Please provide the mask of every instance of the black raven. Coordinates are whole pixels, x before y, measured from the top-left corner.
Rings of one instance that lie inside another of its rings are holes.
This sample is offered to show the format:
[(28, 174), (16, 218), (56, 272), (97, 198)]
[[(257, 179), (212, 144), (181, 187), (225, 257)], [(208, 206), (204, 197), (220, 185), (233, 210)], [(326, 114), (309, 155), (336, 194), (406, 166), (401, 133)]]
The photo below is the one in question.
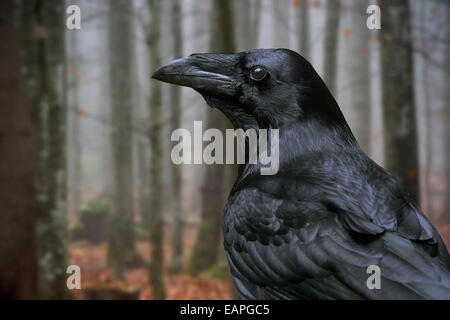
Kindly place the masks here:
[[(172, 62), (155, 71), (153, 78), (163, 81), (193, 88), (201, 94), (210, 106), (217, 108), (228, 117), (236, 128), (279, 129), (279, 171), (274, 175), (260, 175), (259, 164), (242, 164), (223, 213), (224, 244), (230, 268), (241, 297), (247, 299), (450, 299), (450, 259), (448, 251), (436, 230), (400, 186), (395, 178), (369, 158), (360, 148), (331, 93), (309, 62), (297, 53), (286, 49), (257, 49), (234, 54), (195, 54)], [(373, 264), (380, 268), (380, 287), (367, 286)]]

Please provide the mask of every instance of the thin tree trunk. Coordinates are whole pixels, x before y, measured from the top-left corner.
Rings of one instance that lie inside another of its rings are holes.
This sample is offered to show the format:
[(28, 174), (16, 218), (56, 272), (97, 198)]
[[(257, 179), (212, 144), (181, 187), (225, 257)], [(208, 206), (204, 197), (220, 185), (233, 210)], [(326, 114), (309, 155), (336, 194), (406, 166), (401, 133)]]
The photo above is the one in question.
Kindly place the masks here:
[(308, 60), (310, 55), (309, 22), (309, 15), (308, 0), (299, 0), (299, 4), (297, 10), (298, 36), (298, 49), (300, 54)]
[(37, 203), (35, 194), (36, 158), (35, 133), (32, 122), (32, 107), (21, 76), (20, 45), (19, 41), (20, 37), (19, 27), (15, 21), (17, 9), (17, 2), (9, 1), (0, 1), (0, 8), (0, 69), (0, 132), (0, 153), (2, 157), (0, 164), (0, 203), (1, 207), (0, 224), (0, 299), (35, 299), (37, 295), (37, 249), (35, 236)]
[(382, 68), (383, 113), (385, 140), (386, 167), (400, 182), (404, 190), (419, 204), (418, 158), (415, 108), (413, 90), (413, 78), (411, 32), (409, 4), (408, 0), (390, 0), (381, 2), (383, 6), (382, 23), (381, 60)]
[[(432, 189), (433, 188), (431, 179), (432, 173), (432, 158), (433, 154), (432, 133), (433, 128), (432, 125), (432, 119), (430, 97), (429, 76), (428, 71), (429, 65), (426, 59), (422, 59), (422, 73), (421, 82), (423, 90), (425, 109), (426, 131), (425, 136), (426, 146), (425, 155), (426, 153), (424, 181), (425, 183), (426, 211), (429, 218), (434, 222), (433, 194)], [(428, 48), (428, 41), (425, 28), (427, 20), (426, 17), (426, 2), (421, 2), (420, 12), (421, 34), (421, 43), (423, 52), (427, 52)]]
[(80, 129), (81, 123), (79, 108), (80, 108), (79, 89), (79, 74), (80, 62), (78, 56), (78, 45), (77, 32), (70, 32), (70, 51), (68, 59), (69, 64), (65, 70), (67, 74), (69, 89), (70, 87), (69, 102), (70, 112), (68, 112), (68, 170), (68, 191), (69, 207), (68, 214), (78, 214), (81, 206), (81, 193), (82, 161), (82, 150), (81, 133)]
[(323, 73), (323, 77), (324, 81), (332, 94), (335, 94), (336, 86), (337, 55), (338, 49), (339, 24), (340, 20), (340, 1), (336, 0), (327, 0), (326, 10), (325, 25), (324, 54)]
[[(213, 266), (217, 261), (219, 254), (218, 250), (219, 248), (221, 213), (225, 203), (225, 198), (224, 184), (228, 185), (232, 175), (235, 174), (236, 168), (233, 166), (229, 166), (228, 173), (223, 165), (208, 165), (206, 169), (204, 184), (202, 187), (202, 203), (201, 222), (196, 240), (190, 260), (188, 272), (193, 275), (197, 275), (203, 271)], [(235, 43), (231, 2), (226, 0), (213, 0), (213, 5), (211, 17), (211, 25), (210, 52), (235, 52)], [(225, 117), (216, 110), (208, 109), (207, 120), (207, 128), (217, 128), (223, 130), (230, 124)]]
[(147, 152), (149, 148), (148, 142), (144, 137), (138, 136), (136, 138), (137, 158), (138, 164), (139, 200), (139, 204), (141, 220), (141, 227), (148, 231), (149, 207), (149, 203), (150, 199), (149, 192), (150, 185), (149, 172), (149, 160)]
[[(446, 198), (444, 214), (442, 218), (442, 223), (450, 223), (450, 90), (447, 89), (445, 92), (444, 103), (446, 103), (445, 117), (444, 118), (446, 122), (445, 131), (445, 137), (446, 145), (445, 156), (447, 160), (446, 163), (446, 173), (445, 171), (446, 179)], [(447, 43), (444, 59), (444, 65), (450, 66), (450, 47)], [(450, 25), (448, 22), (446, 25), (446, 39), (450, 39)], [(446, 71), (444, 84), (450, 83), (450, 72)], [(450, 4), (447, 2), (447, 22), (450, 21)]]
[[(150, 270), (150, 281), (152, 288), (152, 293), (153, 299), (165, 299), (165, 289), (163, 279), (163, 267), (164, 263), (163, 246), (163, 238), (164, 230), (162, 206), (162, 202), (163, 196), (162, 192), (163, 188), (162, 173), (163, 169), (162, 162), (162, 109), (161, 105), (162, 101), (161, 86), (158, 81), (152, 81), (150, 91), (150, 101), (149, 105), (151, 121), (150, 122), (150, 145), (151, 149), (150, 172), (151, 180), (149, 228), (150, 228), (151, 255)], [(161, 1), (157, 0), (149, 0), (149, 5), (151, 12), (150, 41), (150, 70), (155, 70), (161, 66), (160, 49), (160, 27)]]
[[(169, 270), (172, 273), (179, 273), (182, 271), (183, 263), (183, 229), (184, 225), (183, 221), (182, 200), (181, 196), (182, 176), (181, 167), (172, 163), (172, 194), (173, 204), (172, 208), (173, 212), (173, 220), (172, 253), (172, 258), (170, 263)], [(182, 31), (181, 20), (181, 0), (172, 0), (172, 30), (174, 50), (174, 58), (180, 58), (183, 54)], [(181, 91), (179, 86), (170, 86), (171, 124), (172, 131), (180, 127), (181, 123), (180, 114), (181, 116)]]
[(289, 47), (289, 32), (290, 34), (289, 25), (289, 13), (290, 3), (286, 1), (280, 0), (272, 0), (273, 8), (272, 10), (273, 14), (273, 42), (275, 48), (285, 48)]
[(238, 46), (238, 50), (240, 51), (253, 49), (257, 47), (259, 36), (259, 21), (261, 10), (261, 0), (248, 0), (244, 1), (234, 1), (236, 15), (237, 30), (239, 30), (239, 37), (237, 38)]
[(108, 260), (109, 264), (114, 267), (116, 274), (119, 278), (123, 278), (123, 269), (127, 263), (134, 263), (137, 256), (135, 245), (133, 208), (132, 143), (132, 112), (133, 108), (132, 93), (132, 63), (133, 59), (132, 48), (132, 24), (131, 19), (132, 9), (130, 1), (110, 0), (109, 24), (110, 83), (111, 101), (111, 112), (112, 128), (111, 133), (114, 186), (113, 203), (110, 222), (109, 235)]
[(370, 82), (369, 33), (367, 28), (360, 26), (365, 26), (367, 16), (364, 13), (367, 7), (366, 3), (361, 1), (357, 2), (352, 1), (348, 4), (350, 7), (350, 23), (349, 27), (352, 32), (348, 37), (345, 48), (346, 54), (345, 54), (348, 73), (348, 81), (352, 84), (352, 89), (349, 93), (349, 105), (348, 122), (359, 144), (366, 153), (370, 154), (371, 136), (371, 109)]

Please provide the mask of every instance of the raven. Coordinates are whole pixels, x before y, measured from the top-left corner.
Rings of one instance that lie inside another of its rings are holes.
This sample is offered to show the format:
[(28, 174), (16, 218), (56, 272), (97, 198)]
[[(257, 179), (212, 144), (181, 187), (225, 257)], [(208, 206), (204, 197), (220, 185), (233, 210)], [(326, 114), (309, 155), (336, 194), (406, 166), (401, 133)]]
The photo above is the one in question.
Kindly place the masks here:
[[(416, 205), (403, 190), (395, 178), (366, 155), (360, 148), (331, 93), (309, 62), (297, 53), (286, 49), (257, 49), (234, 54), (195, 54), (172, 62), (162, 67), (153, 74), (153, 78), (170, 83), (190, 87), (199, 92), (210, 106), (218, 109), (228, 117), (236, 128), (279, 129), (279, 171), (274, 175), (260, 175), (260, 164), (240, 164), (238, 177), (231, 191), (223, 215), (224, 246), (234, 281), (242, 299), (450, 299), (450, 256), (439, 234)], [(371, 270), (379, 270), (379, 286), (370, 286)]]

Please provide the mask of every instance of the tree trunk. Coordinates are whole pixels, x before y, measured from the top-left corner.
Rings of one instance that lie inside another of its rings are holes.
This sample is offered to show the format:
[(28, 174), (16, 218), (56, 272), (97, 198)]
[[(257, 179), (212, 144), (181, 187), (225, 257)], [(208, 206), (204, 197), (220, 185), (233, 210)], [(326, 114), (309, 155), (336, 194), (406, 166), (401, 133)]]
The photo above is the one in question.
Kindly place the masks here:
[(35, 299), (37, 294), (37, 266), (36, 241), (35, 237), (37, 212), (35, 190), (36, 162), (35, 133), (32, 122), (32, 107), (27, 95), (21, 75), (21, 69), (19, 36), (19, 27), (15, 22), (17, 7), (17, 2), (9, 1), (0, 1), (0, 57), (0, 106), (0, 153), (2, 157), (0, 164), (0, 203), (1, 207), (0, 224), (0, 299)]
[(289, 36), (290, 32), (289, 27), (289, 15), (290, 3), (286, 1), (280, 0), (273, 0), (272, 4), (274, 5), (272, 10), (273, 14), (273, 42), (275, 48), (289, 48)]
[(67, 294), (66, 281), (67, 251), (66, 232), (66, 116), (67, 118), (64, 84), (65, 39), (64, 34), (64, 9), (63, 2), (51, 3), (40, 0), (22, 2), (23, 45), (26, 49), (24, 56), (26, 67), (26, 77), (32, 98), (33, 110), (33, 119), (37, 137), (38, 159), (37, 187), (38, 215), (37, 237), (38, 245), (38, 293), (40, 298), (49, 299), (58, 299), (65, 298)]
[[(423, 99), (425, 110), (424, 114), (425, 120), (425, 140), (426, 144), (425, 151), (425, 171), (424, 176), (425, 194), (422, 200), (422, 205), (431, 221), (434, 223), (435, 221), (434, 201), (433, 200), (434, 196), (432, 179), (433, 172), (432, 168), (434, 155), (433, 152), (432, 133), (433, 129), (432, 122), (432, 105), (430, 101), (430, 89), (429, 82), (430, 80), (428, 70), (430, 67), (426, 59), (422, 59), (421, 78), (421, 84), (423, 92)], [(427, 2), (420, 2), (420, 22), (422, 27), (420, 31), (421, 47), (424, 53), (429, 51), (429, 40), (426, 35), (425, 27), (427, 22)]]
[[(336, 77), (337, 63), (338, 41), (339, 32), (340, 12), (340, 1), (336, 0), (327, 0), (326, 10), (325, 25), (324, 53), (323, 74), (323, 78), (328, 88), (334, 96), (336, 93)], [(365, 28), (365, 25), (362, 27)]]
[[(445, 137), (446, 145), (445, 156), (447, 160), (446, 163), (446, 173), (445, 171), (446, 179), (446, 200), (444, 214), (442, 218), (442, 223), (450, 223), (450, 90), (447, 89), (445, 92), (444, 103), (446, 103), (445, 116), (444, 118), (446, 122), (445, 128)], [(445, 49), (444, 64), (446, 66), (450, 66), (450, 47), (448, 44)], [(450, 39), (450, 25), (448, 22), (446, 25), (446, 39)], [(450, 83), (450, 72), (446, 71), (444, 84)], [(450, 21), (450, 4), (447, 2), (447, 22)]]
[[(172, 194), (173, 204), (172, 208), (173, 212), (173, 226), (172, 230), (173, 234), (172, 239), (172, 256), (169, 271), (172, 273), (179, 273), (182, 271), (183, 263), (183, 226), (184, 228), (183, 217), (181, 192), (182, 180), (182, 174), (181, 167), (172, 163)], [(172, 30), (174, 50), (174, 58), (180, 58), (183, 54), (182, 32), (181, 19), (181, 0), (172, 0)], [(180, 127), (181, 123), (180, 117), (181, 113), (181, 91), (179, 86), (170, 86), (171, 126), (172, 131)]]
[(400, 182), (404, 190), (419, 204), (418, 160), (416, 121), (413, 88), (413, 77), (412, 54), (411, 32), (409, 4), (408, 0), (390, 0), (383, 2), (381, 51), (383, 104), (383, 113), (385, 140), (385, 147), (386, 167)]
[(370, 85), (369, 33), (367, 28), (360, 26), (365, 26), (367, 16), (364, 13), (367, 7), (366, 3), (361, 1), (357, 2), (352, 1), (348, 4), (350, 8), (350, 20), (349, 29), (352, 31), (346, 40), (345, 51), (348, 79), (350, 84), (349, 99), (349, 110), (347, 119), (352, 130), (359, 144), (366, 153), (370, 154), (371, 130), (371, 108)]
[(116, 274), (119, 278), (123, 278), (123, 268), (128, 263), (133, 263), (137, 256), (135, 245), (133, 208), (132, 155), (132, 112), (133, 108), (132, 93), (132, 65), (133, 57), (132, 52), (133, 38), (131, 17), (132, 13), (132, 7), (129, 1), (114, 0), (109, 2), (110, 6), (109, 15), (109, 48), (110, 70), (111, 115), (112, 127), (111, 132), (114, 187), (113, 202), (110, 222), (109, 235), (108, 263), (114, 267)]
[[(163, 187), (162, 174), (163, 170), (162, 161), (162, 110), (161, 106), (162, 100), (160, 81), (152, 81), (150, 91), (150, 101), (149, 105), (150, 111), (150, 146), (151, 150), (150, 171), (151, 181), (149, 226), (151, 247), (150, 277), (150, 281), (152, 288), (152, 295), (153, 299), (165, 299), (165, 289), (163, 279), (163, 267), (164, 263), (163, 244), (163, 238), (164, 230), (162, 206), (163, 192)], [(155, 70), (161, 66), (160, 49), (160, 37), (161, 33), (160, 28), (161, 1), (157, 0), (148, 0), (151, 13), (150, 40), (150, 71)]]
[[(230, 177), (236, 170), (234, 166), (230, 166), (227, 173), (224, 165), (207, 165), (206, 170), (205, 179), (202, 188), (202, 203), (201, 222), (196, 240), (190, 260), (188, 272), (193, 275), (197, 275), (203, 271), (213, 266), (217, 261), (219, 254), (219, 241), (221, 233), (221, 213), (225, 203), (225, 198), (224, 184), (229, 184)], [(235, 44), (232, 9), (231, 2), (226, 0), (213, 0), (213, 5), (211, 17), (211, 25), (210, 52), (235, 52)], [(228, 120), (220, 113), (216, 110), (208, 108), (207, 121), (207, 128), (217, 128), (223, 131), (229, 124)]]
[(298, 35), (298, 49), (300, 54), (307, 59), (309, 59), (310, 53), (309, 25), (308, 0), (299, 0), (297, 11)]
[(237, 30), (239, 30), (239, 35), (237, 39), (239, 51), (255, 49), (257, 47), (259, 36), (259, 20), (261, 12), (261, 0), (247, 0), (245, 1), (234, 1)]
[(79, 72), (80, 64), (78, 50), (78, 46), (77, 31), (69, 32), (70, 48), (68, 54), (68, 65), (65, 71), (69, 88), (69, 98), (68, 105), (70, 110), (68, 114), (68, 162), (68, 214), (78, 214), (81, 206), (82, 160), (82, 147), (80, 126), (81, 127), (79, 88)]

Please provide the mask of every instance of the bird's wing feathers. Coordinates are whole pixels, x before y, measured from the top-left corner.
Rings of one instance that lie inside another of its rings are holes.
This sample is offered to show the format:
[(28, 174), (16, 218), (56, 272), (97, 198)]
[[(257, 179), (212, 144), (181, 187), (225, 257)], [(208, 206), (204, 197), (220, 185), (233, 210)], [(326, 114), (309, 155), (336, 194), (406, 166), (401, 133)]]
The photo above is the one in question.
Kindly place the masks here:
[[(346, 212), (342, 205), (337, 211), (326, 202), (298, 200), (278, 199), (256, 188), (247, 188), (233, 194), (225, 209), (224, 222), (225, 248), (232, 272), (236, 280), (237, 287), (243, 298), (290, 299), (387, 299), (450, 298), (450, 282), (448, 253), (439, 236), (423, 215), (414, 207), (405, 207), (404, 211), (390, 228), (379, 232), (376, 218), (365, 220), (363, 216)], [(368, 290), (367, 281), (369, 275), (366, 268), (371, 265), (378, 265), (381, 271), (381, 289)], [(428, 248), (437, 248), (434, 252)]]

